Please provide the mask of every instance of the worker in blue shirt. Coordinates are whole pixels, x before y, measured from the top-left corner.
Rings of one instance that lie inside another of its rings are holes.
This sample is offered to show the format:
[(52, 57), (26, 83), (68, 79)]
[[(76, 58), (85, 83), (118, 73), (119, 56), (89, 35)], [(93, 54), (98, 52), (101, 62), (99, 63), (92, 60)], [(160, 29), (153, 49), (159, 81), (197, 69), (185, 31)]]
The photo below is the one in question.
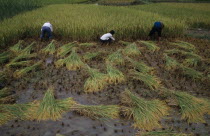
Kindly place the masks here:
[(161, 35), (163, 27), (164, 29), (164, 24), (161, 22), (155, 22), (153, 27), (152, 28), (152, 29), (149, 34), (150, 40), (153, 35), (154, 37), (154, 35), (157, 31), (158, 35), (158, 39), (156, 40), (160, 41), (161, 39)]

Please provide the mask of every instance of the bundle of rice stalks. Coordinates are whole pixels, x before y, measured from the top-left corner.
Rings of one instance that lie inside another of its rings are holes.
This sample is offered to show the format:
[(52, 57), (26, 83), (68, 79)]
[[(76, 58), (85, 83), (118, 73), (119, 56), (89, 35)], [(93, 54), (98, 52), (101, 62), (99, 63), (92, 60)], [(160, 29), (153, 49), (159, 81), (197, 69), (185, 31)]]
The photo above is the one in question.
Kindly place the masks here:
[(100, 55), (100, 52), (96, 52), (92, 53), (89, 52), (87, 53), (83, 56), (84, 61), (91, 60), (96, 57)]
[(40, 51), (43, 52), (45, 54), (54, 54), (56, 52), (56, 48), (55, 43), (54, 45), (55, 40), (52, 40), (50, 44), (49, 44), (44, 48)]
[(185, 59), (185, 61), (183, 62), (183, 66), (184, 65), (188, 67), (191, 66), (192, 67), (196, 67), (200, 61), (199, 59), (193, 58), (189, 58)]
[(0, 113), (0, 126), (6, 123), (11, 120), (12, 120), (12, 118), (10, 114), (8, 113)]
[(24, 68), (20, 70), (16, 70), (14, 74), (15, 79), (16, 78), (19, 78), (25, 75), (29, 72), (39, 67), (40, 65), (41, 67), (42, 61), (40, 61), (31, 66), (27, 67)]
[(160, 48), (152, 41), (137, 41), (140, 43), (144, 44), (150, 51), (154, 52), (159, 50)]
[(27, 66), (31, 65), (33, 61), (29, 60), (27, 61), (13, 62), (8, 63), (6, 66), (8, 68), (14, 68), (22, 66)]
[(203, 78), (203, 74), (200, 72), (188, 67), (182, 66), (181, 67), (181, 68), (183, 72), (183, 74), (193, 79), (193, 80), (198, 79), (202, 79)]
[(9, 52), (4, 52), (0, 54), (0, 64), (7, 62), (11, 57), (12, 54)]
[(195, 50), (195, 46), (194, 45), (187, 42), (179, 41), (177, 41), (170, 44), (175, 45), (183, 49), (189, 50), (190, 51), (194, 51)]
[(9, 48), (10, 50), (11, 51), (16, 54), (20, 53), (22, 50), (22, 48), (23, 40), (19, 40), (19, 42), (13, 46)]
[(40, 103), (37, 110), (37, 120), (49, 120), (49, 119), (53, 120), (57, 120), (61, 118), (62, 118), (62, 114), (67, 110), (70, 109), (71, 105), (76, 103), (71, 99), (67, 99), (63, 101), (59, 100), (60, 101), (56, 101), (56, 100), (53, 93), (53, 88), (49, 88), (45, 94), (44, 98), (43, 99)]
[(29, 59), (34, 58), (37, 56), (37, 53), (34, 53), (30, 54), (21, 54), (13, 59), (12, 59), (10, 63), (15, 63), (13, 62), (21, 61)]
[(91, 47), (96, 45), (96, 43), (80, 43), (79, 46), (86, 47)]
[(141, 53), (136, 44), (135, 43), (131, 43), (133, 44), (130, 44), (127, 46), (126, 47), (123, 51), (123, 54), (129, 56), (134, 56), (142, 54)]
[(182, 51), (178, 49), (172, 49), (168, 50), (165, 50), (165, 53), (173, 55), (175, 54), (179, 54), (183, 52), (184, 51)]
[(10, 88), (4, 87), (6, 88), (1, 89), (0, 92), (0, 98), (2, 98), (8, 96), (12, 94), (12, 92)]
[(5, 73), (5, 71), (1, 71), (0, 74), (0, 83), (2, 83), (6, 81), (6, 77), (7, 77)]
[(119, 108), (120, 110), (119, 106), (115, 105), (75, 105), (73, 108), (74, 112), (75, 111), (81, 115), (82, 115), (95, 119), (100, 119), (98, 120), (103, 119), (101, 120), (106, 119), (115, 119), (119, 118)]
[(106, 58), (106, 63), (115, 64), (115, 65), (119, 64), (120, 65), (124, 65), (124, 61), (123, 57), (121, 53), (121, 50), (120, 49), (115, 52), (109, 55), (107, 59)]
[(69, 43), (64, 45), (59, 48), (58, 47), (57, 56), (64, 57), (65, 56), (71, 51), (72, 47), (76, 46), (76, 43), (75, 42)]
[(84, 64), (81, 60), (79, 56), (76, 52), (76, 48), (72, 48), (72, 52), (71, 53), (68, 57), (64, 59), (64, 63), (65, 63), (68, 70), (75, 70), (80, 69), (83, 65), (84, 67)]
[(56, 68), (58, 68), (62, 67), (65, 63), (64, 64), (64, 59), (60, 59), (56, 61), (55, 64)]
[(2, 98), (0, 98), (0, 104), (6, 104), (15, 103), (16, 99), (14, 95), (10, 95)]
[(193, 96), (189, 94), (184, 92), (180, 92), (174, 91), (175, 98), (178, 103), (178, 104), (180, 107), (180, 111), (182, 115), (181, 119), (185, 119), (189, 122), (205, 122), (204, 115), (204, 114), (209, 112), (210, 108), (210, 106), (208, 102), (203, 99), (200, 99)]
[(101, 90), (108, 84), (105, 82), (106, 76), (106, 75), (102, 73), (101, 74), (98, 70), (90, 68), (91, 67), (88, 67), (88, 71), (90, 76), (85, 82), (84, 87), (85, 92), (96, 92)]
[(155, 128), (161, 127), (161, 125), (159, 123), (162, 117), (168, 115), (168, 111), (169, 109), (164, 102), (163, 102), (159, 100), (151, 100), (149, 101), (139, 97), (128, 90), (127, 90), (121, 94), (121, 102), (127, 106), (129, 107), (123, 107), (123, 109), (122, 110), (124, 115), (129, 119), (133, 119), (134, 121), (133, 127), (141, 129), (146, 130), (151, 130)]
[(134, 68), (135, 69), (143, 73), (153, 73), (154, 69), (154, 68), (148, 66), (144, 63), (142, 62), (138, 62), (134, 60), (130, 59), (132, 58), (126, 57), (126, 58), (130, 63), (131, 61), (131, 63)]
[(191, 134), (178, 133), (171, 130), (163, 130), (161, 131), (155, 131), (140, 133), (139, 133), (135, 136), (194, 136)]
[(31, 54), (31, 52), (33, 48), (33, 47), (35, 44), (35, 42), (33, 42), (21, 51), (21, 55), (26, 55)]
[(107, 73), (106, 82), (110, 84), (115, 84), (120, 83), (125, 81), (125, 77), (124, 77), (123, 73), (116, 68), (111, 65), (112, 64), (107, 64)]
[(176, 60), (170, 57), (166, 54), (164, 52), (163, 56), (164, 54), (165, 64), (165, 68), (168, 70), (173, 70), (179, 67), (180, 65)]
[(120, 41), (118, 42), (126, 46), (132, 44), (131, 42)]
[(152, 75), (146, 73), (142, 73), (134, 70), (131, 70), (130, 73), (131, 77), (142, 82), (152, 90), (158, 89), (161, 85), (160, 83), (161, 83), (160, 79), (159, 79), (156, 77)]

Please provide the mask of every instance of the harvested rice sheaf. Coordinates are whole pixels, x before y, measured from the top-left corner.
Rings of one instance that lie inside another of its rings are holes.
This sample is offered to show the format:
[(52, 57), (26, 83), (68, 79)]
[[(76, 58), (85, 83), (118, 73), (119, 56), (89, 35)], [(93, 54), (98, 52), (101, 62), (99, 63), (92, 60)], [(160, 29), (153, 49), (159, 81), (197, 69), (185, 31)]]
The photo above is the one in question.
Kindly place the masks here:
[(88, 68), (88, 72), (90, 76), (85, 82), (84, 87), (85, 92), (97, 92), (103, 89), (107, 84), (105, 81), (106, 79), (106, 75), (102, 73), (100, 73), (97, 69), (93, 69), (89, 67)]
[(0, 113), (0, 126), (5, 124), (9, 121), (13, 119), (11, 115), (8, 113)]
[(100, 52), (95, 52), (91, 53), (93, 52), (90, 52), (86, 53), (83, 57), (84, 61), (91, 60), (94, 58), (95, 58), (100, 55)]
[(37, 53), (34, 53), (30, 54), (21, 54), (14, 58), (14, 60), (13, 58), (9, 64), (12, 63), (20, 61), (23, 61), (34, 58), (37, 56)]
[(104, 119), (114, 119), (119, 118), (119, 113), (120, 107), (116, 105), (75, 105), (75, 107), (73, 107), (73, 110), (80, 114), (81, 115), (82, 115), (95, 119), (103, 120)]
[(55, 64), (56, 68), (58, 68), (62, 67), (65, 63), (64, 64), (64, 59), (60, 59), (56, 61)]
[(152, 129), (161, 127), (160, 123), (159, 122), (161, 119), (163, 117), (167, 115), (168, 115), (168, 111), (169, 109), (166, 104), (162, 101), (158, 100), (146, 100), (143, 98), (138, 97), (136, 94), (134, 94), (128, 90), (127, 90), (123, 92), (121, 96), (121, 102), (126, 106), (122, 107), (122, 113), (129, 119), (133, 119), (134, 122), (133, 126), (136, 128), (146, 130), (152, 130)]
[(107, 64), (107, 73), (106, 82), (110, 84), (115, 84), (120, 83), (125, 81), (125, 77), (121, 71), (120, 71), (116, 68), (110, 64)]
[(9, 48), (10, 50), (11, 51), (16, 54), (21, 53), (22, 49), (23, 40), (19, 40), (19, 42), (13, 46)]
[(8, 95), (10, 96), (6, 96), (2, 98), (0, 98), (0, 104), (8, 104), (15, 103), (16, 99), (14, 95)]
[(137, 41), (140, 43), (144, 44), (150, 51), (154, 52), (159, 50), (160, 48), (154, 43), (156, 42), (150, 41)]
[(152, 75), (145, 73), (139, 72), (135, 70), (131, 70), (130, 73), (130, 75), (133, 79), (138, 80), (142, 82), (152, 90), (158, 89), (161, 85), (160, 83), (161, 83), (160, 79), (156, 77), (153, 75)]
[(19, 53), (22, 55), (26, 55), (31, 54), (32, 50), (34, 47), (36, 42), (33, 42), (25, 48)]
[(123, 50), (118, 49), (120, 50), (118, 50), (115, 52), (109, 55), (107, 59), (106, 58), (106, 63), (109, 63), (115, 65), (119, 65), (117, 64), (122, 65), (124, 65), (124, 59), (121, 52)]
[(121, 41), (118, 42), (126, 46), (132, 44), (131, 42)]
[(192, 122), (196, 123), (200, 122), (204, 123), (205, 122), (204, 115), (205, 114), (209, 112), (210, 108), (210, 104), (205, 100), (200, 98), (196, 98), (196, 97), (184, 92), (182, 92), (174, 91), (175, 98), (178, 103), (178, 104), (180, 108), (181, 116), (182, 119), (186, 119), (189, 123)]
[(80, 43), (79, 46), (86, 47), (91, 47), (96, 45), (96, 43)]
[(0, 92), (0, 98), (2, 98), (8, 96), (12, 94), (12, 92), (10, 88), (4, 87), (6, 88), (1, 89)]
[(127, 56), (136, 56), (141, 54), (141, 53), (136, 44), (134, 43), (127, 45), (125, 49), (123, 50), (123, 54)]
[(194, 51), (195, 50), (195, 46), (192, 44), (187, 42), (181, 41), (177, 41), (170, 44), (175, 45), (179, 47), (180, 48), (185, 49), (190, 51)]
[(202, 79), (203, 78), (203, 74), (200, 72), (188, 67), (182, 66), (181, 67), (181, 68), (183, 72), (183, 74), (193, 79), (193, 80), (198, 79)]
[(50, 44), (49, 44), (44, 48), (40, 51), (46, 54), (54, 54), (56, 51), (55, 40), (52, 40)]
[(65, 57), (68, 53), (70, 53), (73, 47), (77, 45), (76, 44), (75, 42), (71, 42), (71, 43), (66, 44), (62, 46), (59, 48), (58, 47), (57, 56), (61, 57)]
[(14, 68), (22, 66), (30, 66), (31, 65), (33, 61), (29, 60), (27, 61), (13, 62), (8, 63), (6, 66), (8, 68)]
[(11, 57), (13, 55), (9, 52), (4, 52), (0, 54), (0, 64), (7, 62)]
[(177, 69), (180, 65), (176, 60), (170, 57), (165, 53), (162, 55), (164, 55), (165, 63), (165, 68), (168, 70), (172, 70)]

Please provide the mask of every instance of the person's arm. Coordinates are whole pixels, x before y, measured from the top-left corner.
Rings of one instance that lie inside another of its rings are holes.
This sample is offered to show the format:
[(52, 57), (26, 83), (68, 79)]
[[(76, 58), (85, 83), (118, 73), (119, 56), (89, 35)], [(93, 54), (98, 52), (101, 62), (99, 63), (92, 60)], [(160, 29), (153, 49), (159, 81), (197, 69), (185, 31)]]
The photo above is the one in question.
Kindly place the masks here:
[(54, 26), (50, 25), (50, 28), (53, 33), (53, 27)]
[(115, 40), (115, 38), (113, 36), (109, 37), (113, 40)]

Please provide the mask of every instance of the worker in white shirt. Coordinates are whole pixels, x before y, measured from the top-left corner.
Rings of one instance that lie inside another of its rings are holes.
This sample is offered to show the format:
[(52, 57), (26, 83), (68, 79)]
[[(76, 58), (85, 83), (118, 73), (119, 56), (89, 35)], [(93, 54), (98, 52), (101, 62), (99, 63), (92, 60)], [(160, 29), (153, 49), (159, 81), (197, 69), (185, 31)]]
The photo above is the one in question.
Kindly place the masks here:
[(49, 39), (53, 38), (52, 37), (53, 28), (49, 21), (45, 23), (44, 24), (41, 29), (41, 36), (40, 37), (42, 41), (43, 39), (47, 33), (47, 38)]
[(100, 37), (100, 40), (102, 44), (106, 43), (110, 43), (109, 44), (113, 41), (115, 40), (113, 36), (115, 33), (114, 29), (113, 31), (112, 29), (110, 32), (105, 34)]

